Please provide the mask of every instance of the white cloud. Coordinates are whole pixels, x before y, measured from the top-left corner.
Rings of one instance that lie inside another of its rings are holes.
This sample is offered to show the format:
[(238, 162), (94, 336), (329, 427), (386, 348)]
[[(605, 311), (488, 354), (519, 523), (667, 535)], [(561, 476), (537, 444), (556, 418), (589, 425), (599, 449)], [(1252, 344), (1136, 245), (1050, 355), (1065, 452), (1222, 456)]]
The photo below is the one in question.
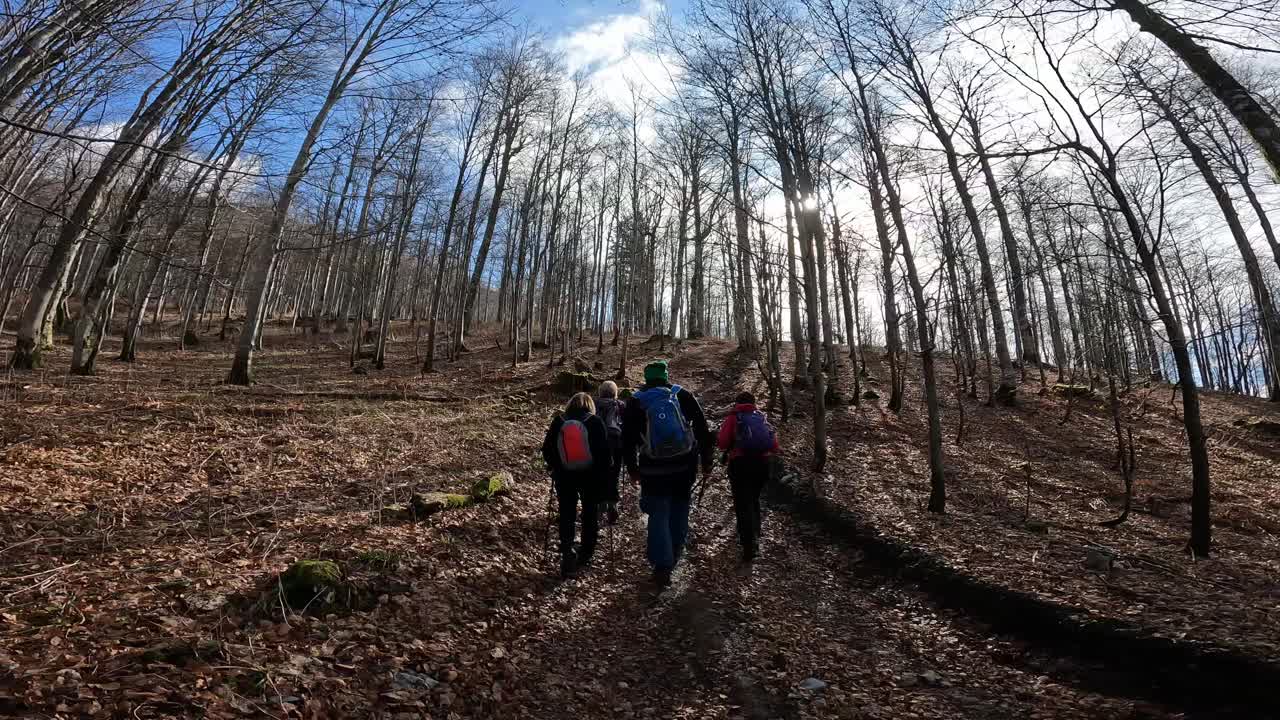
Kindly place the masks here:
[(668, 94), (673, 85), (669, 66), (647, 46), (655, 21), (665, 6), (658, 0), (642, 0), (635, 12), (613, 14), (586, 24), (556, 39), (553, 46), (563, 53), (569, 73), (585, 72), (600, 96), (619, 107), (630, 106), (629, 82), (634, 84), (647, 96), (653, 97)]

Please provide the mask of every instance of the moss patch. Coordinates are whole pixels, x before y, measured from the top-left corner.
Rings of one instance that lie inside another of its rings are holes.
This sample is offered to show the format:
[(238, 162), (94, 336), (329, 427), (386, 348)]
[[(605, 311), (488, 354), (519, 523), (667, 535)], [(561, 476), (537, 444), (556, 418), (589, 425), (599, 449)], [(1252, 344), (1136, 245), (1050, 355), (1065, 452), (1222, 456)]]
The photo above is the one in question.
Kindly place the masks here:
[(329, 607), (339, 602), (343, 594), (343, 573), (338, 563), (328, 560), (301, 560), (296, 562), (278, 576), (276, 584), (276, 594), (268, 591), (267, 596), (275, 595), (291, 609), (300, 611), (306, 609)]
[(472, 499), (469, 495), (452, 493), (430, 492), (426, 493), (415, 493), (410, 500), (410, 508), (414, 516), (418, 519), (422, 519), (446, 510), (458, 509), (466, 507), (471, 504)]
[(1087, 386), (1083, 385), (1061, 384), (1055, 384), (1052, 388), (1053, 393), (1064, 397), (1087, 398), (1092, 398), (1095, 394), (1093, 390)]
[(508, 492), (513, 481), (512, 475), (505, 471), (498, 471), (476, 481), (471, 488), (471, 497), (474, 501), (483, 502), (489, 499)]
[(365, 569), (372, 571), (353, 575), (333, 560), (303, 560), (296, 562), (263, 586), (248, 609), (251, 616), (277, 616), (283, 612), (302, 612), (319, 615), (369, 609), (377, 605), (379, 596), (407, 592), (412, 588), (396, 576), (395, 571), (400, 561), (400, 555), (376, 550), (360, 552), (352, 566), (353, 573)]
[(557, 373), (552, 383), (552, 388), (555, 393), (562, 395), (570, 395), (580, 392), (594, 393), (600, 383), (588, 372), (573, 372), (565, 370)]
[(361, 565), (372, 569), (385, 571), (398, 569), (403, 557), (397, 552), (373, 549), (358, 552), (354, 560)]

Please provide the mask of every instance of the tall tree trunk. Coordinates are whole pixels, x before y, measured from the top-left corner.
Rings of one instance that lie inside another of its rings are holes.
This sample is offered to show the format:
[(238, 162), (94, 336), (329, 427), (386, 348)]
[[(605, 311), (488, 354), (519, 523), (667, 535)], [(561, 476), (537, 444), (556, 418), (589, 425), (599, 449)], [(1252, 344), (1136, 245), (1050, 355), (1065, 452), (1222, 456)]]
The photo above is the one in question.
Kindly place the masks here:
[(503, 198), (508, 180), (511, 160), (520, 151), (514, 144), (521, 124), (517, 114), (519, 109), (512, 108), (503, 126), (505, 138), (497, 177), (495, 181), (494, 194), (490, 204), (485, 231), (478, 252), (475, 266), (467, 293), (464, 321), (466, 327), (470, 328), (474, 323), (474, 306), (490, 248), (495, 233)]
[(1004, 245), (1009, 271), (1009, 282), (1012, 292), (1014, 323), (1017, 329), (1021, 348), (1021, 358), (1024, 363), (1040, 363), (1039, 349), (1028, 311), (1023, 269), (1012, 227), (999, 185), (992, 169), (976, 115), (970, 111), (965, 114), (971, 133), (971, 138), (987, 188), (991, 203), (996, 213)]
[(481, 119), (482, 104), (478, 100), (465, 137), (454, 188), (443, 229), (435, 276), (430, 297), (428, 317), (428, 346), (422, 370), (423, 374), (434, 372), (434, 364), (437, 328), (446, 270), (459, 207), (464, 189), (466, 173), (470, 163), (472, 150)]
[[(459, 296), (456, 301), (454, 316), (453, 340), (451, 344), (451, 352), (455, 358), (460, 351), (465, 338), (467, 307), (470, 303), (470, 289), (467, 280), (471, 257), (475, 244), (476, 226), (489, 172), (489, 168), (502, 142), (504, 123), (500, 115), (495, 121), (495, 130), (489, 142), (476, 176), (476, 185), (471, 204), (465, 229), (461, 237), (460, 260), (457, 285)], [(496, 206), (491, 201), (488, 218), (496, 222)], [(477, 263), (476, 272), (477, 287), (482, 267)], [(486, 239), (490, 242), (493, 236), (486, 231)], [(488, 248), (487, 242), (483, 252), (487, 259)], [(500, 198), (495, 194), (495, 200), (500, 202)]]
[[(1172, 107), (1158, 92), (1139, 77), (1139, 81), (1147, 91), (1150, 98), (1160, 110), (1165, 120), (1174, 130), (1216, 201), (1244, 262), (1247, 277), (1260, 313), (1273, 365), (1280, 366), (1280, 320), (1258, 260), (1226, 186), (1220, 181), (1207, 156), (1192, 137), (1189, 131)], [(1273, 385), (1269, 389), (1269, 400), (1280, 403), (1280, 386)]]
[(788, 199), (785, 203), (787, 230), (787, 271), (788, 299), (790, 322), (790, 338), (793, 345), (795, 360), (793, 384), (800, 387), (807, 386), (806, 356), (803, 329), (802, 331), (800, 306), (801, 298), (796, 269), (795, 242), (795, 228), (792, 203)]
[(1210, 51), (1148, 4), (1145, 0), (1111, 0), (1110, 8), (1124, 12), (1145, 32), (1157, 38), (1183, 62), (1223, 104), (1253, 139), (1271, 168), (1273, 176), (1280, 182), (1280, 124), (1236, 78), (1214, 58)]
[(1030, 202), (1025, 200), (1021, 203), (1029, 246), (1036, 263), (1036, 275), (1040, 283), (1044, 299), (1045, 313), (1048, 319), (1048, 327), (1054, 355), (1054, 362), (1058, 367), (1059, 379), (1067, 362), (1066, 350), (1056, 298), (1049, 276), (1046, 257), (1036, 238), (1032, 217)]

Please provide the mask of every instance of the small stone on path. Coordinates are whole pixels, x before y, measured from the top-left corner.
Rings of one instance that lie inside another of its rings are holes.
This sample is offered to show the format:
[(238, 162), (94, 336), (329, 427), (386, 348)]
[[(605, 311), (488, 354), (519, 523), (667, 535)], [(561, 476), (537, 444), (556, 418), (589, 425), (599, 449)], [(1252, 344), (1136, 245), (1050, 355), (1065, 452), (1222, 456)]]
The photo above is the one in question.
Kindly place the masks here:
[(439, 682), (430, 676), (410, 671), (399, 671), (393, 676), (392, 683), (393, 687), (399, 690), (431, 690), (438, 686)]
[(827, 686), (827, 683), (815, 677), (808, 677), (799, 684), (799, 688), (803, 690), (816, 692), (824, 690)]

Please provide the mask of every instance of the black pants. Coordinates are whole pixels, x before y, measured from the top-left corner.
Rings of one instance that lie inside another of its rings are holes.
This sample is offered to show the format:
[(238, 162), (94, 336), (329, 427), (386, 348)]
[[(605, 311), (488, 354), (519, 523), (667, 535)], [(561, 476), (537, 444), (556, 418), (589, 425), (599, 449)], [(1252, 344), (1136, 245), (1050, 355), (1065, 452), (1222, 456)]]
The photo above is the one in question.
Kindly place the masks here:
[(559, 509), (559, 521), (560, 551), (562, 555), (572, 551), (575, 535), (578, 504), (581, 499), (582, 511), (582, 537), (580, 559), (591, 556), (597, 543), (599, 531), (598, 514), (598, 504), (600, 500), (596, 493), (589, 492), (584, 488), (568, 483), (557, 483), (556, 487)]
[(737, 531), (741, 545), (745, 548), (752, 548), (758, 545), (761, 531), (762, 514), (760, 499), (761, 493), (769, 476), (769, 465), (767, 459), (740, 457), (730, 461), (728, 471), (736, 519)]
[(608, 473), (608, 480), (600, 501), (610, 503), (616, 503), (620, 500), (619, 487), (619, 481), (623, 468), (623, 460), (621, 447), (611, 448), (610, 467)]

